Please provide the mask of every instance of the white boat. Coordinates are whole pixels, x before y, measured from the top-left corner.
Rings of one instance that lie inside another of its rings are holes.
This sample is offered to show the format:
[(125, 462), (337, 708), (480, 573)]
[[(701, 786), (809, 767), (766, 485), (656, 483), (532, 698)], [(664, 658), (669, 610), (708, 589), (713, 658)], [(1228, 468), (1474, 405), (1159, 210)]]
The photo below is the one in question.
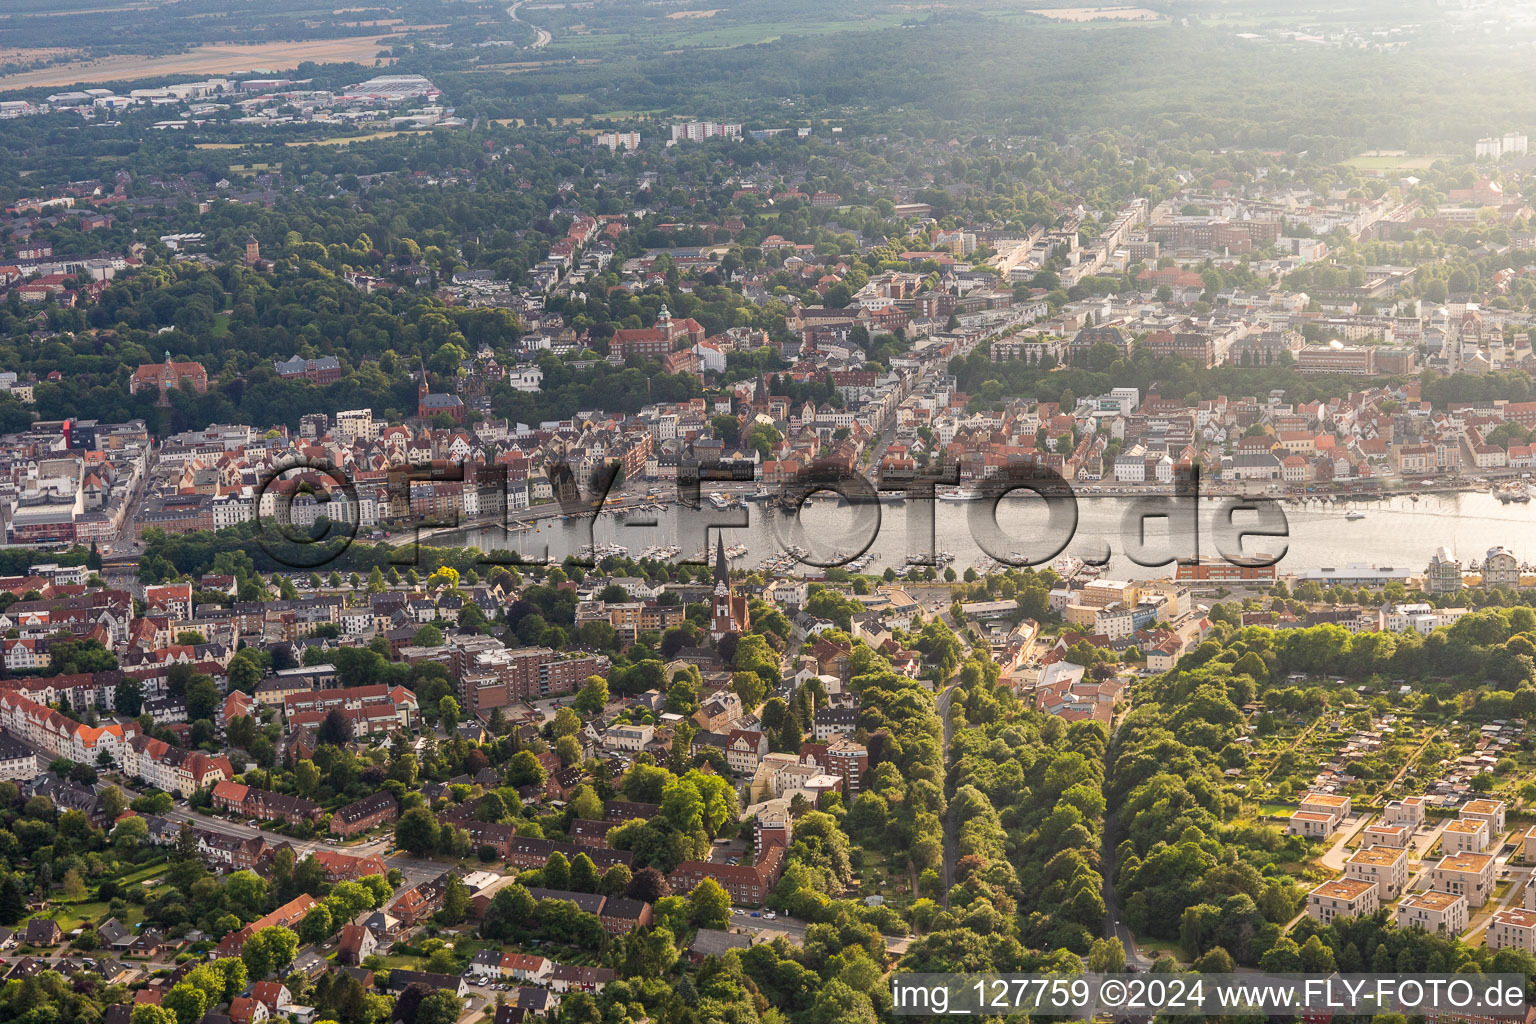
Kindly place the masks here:
[(950, 502), (964, 502), (981, 500), (984, 496), (979, 489), (972, 487), (960, 487), (950, 491), (942, 491), (937, 494), (938, 500)]
[(1346, 514), (1344, 518), (1348, 521), (1355, 521), (1365, 519), (1365, 514), (1357, 510), (1352, 510)]
[(708, 500), (718, 509), (726, 509), (731, 507), (731, 502), (725, 495), (720, 492), (713, 492), (708, 495)]

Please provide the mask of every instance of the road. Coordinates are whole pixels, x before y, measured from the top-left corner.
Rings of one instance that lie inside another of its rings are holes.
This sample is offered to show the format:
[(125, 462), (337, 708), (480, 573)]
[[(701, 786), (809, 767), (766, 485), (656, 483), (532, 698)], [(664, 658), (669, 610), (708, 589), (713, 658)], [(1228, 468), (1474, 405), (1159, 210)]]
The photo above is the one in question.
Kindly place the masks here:
[(521, 0), (508, 8), (508, 13), (511, 18), (524, 24), (533, 29), (536, 35), (535, 41), (530, 45), (529, 49), (541, 49), (547, 46), (552, 40), (552, 34), (547, 30), (523, 21), (518, 17), (518, 10), (527, 0)]
[[(952, 806), (947, 805), (943, 825), (944, 829), (943, 852), (943, 900), (945, 907), (949, 907), (949, 894), (954, 884), (953, 873), (958, 854), (956, 831), (954, 826)], [(953, 737), (953, 725), (950, 714), (954, 687), (950, 686), (943, 690), (936, 699), (936, 705), (943, 724), (943, 755), (946, 775), (950, 765), (950, 754)]]

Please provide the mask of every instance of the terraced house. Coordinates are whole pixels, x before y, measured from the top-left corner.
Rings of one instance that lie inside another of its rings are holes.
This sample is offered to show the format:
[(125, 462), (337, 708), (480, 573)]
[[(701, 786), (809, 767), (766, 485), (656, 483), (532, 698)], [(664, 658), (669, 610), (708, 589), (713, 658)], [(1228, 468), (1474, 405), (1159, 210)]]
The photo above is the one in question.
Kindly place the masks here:
[(359, 834), (381, 823), (394, 821), (398, 814), (398, 804), (389, 792), (380, 792), (343, 807), (333, 813), (330, 823), (330, 830), (333, 834), (348, 837)]
[(227, 758), (184, 749), (147, 736), (137, 735), (125, 745), (121, 766), (126, 775), (135, 776), (164, 791), (175, 793), (185, 798), (201, 789), (235, 777), (233, 767)]
[(133, 724), (96, 727), (87, 726), (15, 692), (0, 693), (0, 725), (13, 736), (53, 754), (82, 764), (99, 765), (105, 760), (114, 765), (123, 763), (128, 747), (128, 738), (137, 735), (137, 726)]
[(323, 815), (323, 809), (317, 803), (300, 797), (263, 790), (226, 780), (215, 784), (212, 794), (213, 805), (236, 814), (261, 820), (280, 820), (294, 825), (317, 820)]
[(136, 775), (156, 788), (185, 797), (235, 776), (235, 768), (226, 757), (217, 757), (198, 751), (190, 751), (146, 735), (135, 735), (123, 750), (123, 773), (129, 775)]

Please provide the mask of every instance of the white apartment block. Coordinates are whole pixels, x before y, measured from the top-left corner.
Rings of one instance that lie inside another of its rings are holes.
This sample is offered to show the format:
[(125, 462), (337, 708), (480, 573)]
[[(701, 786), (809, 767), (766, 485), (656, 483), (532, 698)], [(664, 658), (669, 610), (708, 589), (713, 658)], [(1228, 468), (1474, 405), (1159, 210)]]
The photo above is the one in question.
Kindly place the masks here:
[(1341, 879), (1322, 883), (1310, 892), (1307, 901), (1307, 914), (1324, 926), (1331, 924), (1336, 918), (1361, 916), (1373, 913), (1378, 907), (1378, 888), (1375, 883), (1353, 879)]
[(1457, 819), (1448, 823), (1442, 833), (1441, 850), (1445, 854), (1468, 853), (1482, 854), (1488, 850), (1491, 844), (1491, 838), (1486, 820)]
[(1287, 821), (1287, 834), (1298, 835), (1311, 839), (1324, 840), (1330, 838), (1339, 821), (1335, 816), (1319, 812), (1299, 810), (1293, 813)]
[(1370, 847), (1358, 851), (1346, 862), (1345, 878), (1371, 882), (1377, 885), (1379, 902), (1388, 903), (1403, 892), (1408, 882), (1408, 854), (1406, 850), (1381, 847)]
[(1495, 912), (1486, 932), (1485, 941), (1488, 947), (1495, 950), (1515, 948), (1536, 956), (1536, 911), (1518, 908)]
[(1411, 843), (1412, 833), (1408, 826), (1400, 825), (1384, 824), (1378, 822), (1367, 827), (1362, 834), (1362, 848), (1377, 846), (1395, 849), (1404, 849)]
[(1396, 909), (1396, 924), (1401, 929), (1419, 927), (1432, 934), (1457, 935), (1467, 928), (1469, 913), (1467, 899), (1461, 895), (1435, 891), (1408, 894), (1400, 901)]
[(1458, 816), (1463, 819), (1482, 820), (1488, 823), (1491, 837), (1497, 837), (1502, 835), (1506, 827), (1506, 807), (1503, 801), (1485, 799), (1475, 799), (1464, 805)]
[(1430, 870), (1429, 883), (1434, 890), (1466, 896), (1470, 908), (1478, 908), (1484, 905), (1492, 893), (1495, 882), (1495, 860), (1491, 855), (1480, 853), (1459, 853), (1445, 856)]
[(1411, 829), (1418, 829), (1425, 821), (1425, 799), (1421, 797), (1409, 797), (1402, 800), (1389, 802), (1385, 808), (1384, 817), (1389, 824), (1403, 825)]
[(1301, 800), (1299, 804), (1299, 810), (1334, 814), (1338, 820), (1348, 818), (1352, 812), (1352, 802), (1350, 797), (1332, 794), (1309, 792)]
[(55, 755), (81, 764), (98, 765), (103, 755), (115, 766), (123, 761), (127, 735), (136, 734), (136, 726), (111, 725), (93, 728), (72, 720), (63, 714), (13, 692), (0, 694), (0, 727), (17, 739)]

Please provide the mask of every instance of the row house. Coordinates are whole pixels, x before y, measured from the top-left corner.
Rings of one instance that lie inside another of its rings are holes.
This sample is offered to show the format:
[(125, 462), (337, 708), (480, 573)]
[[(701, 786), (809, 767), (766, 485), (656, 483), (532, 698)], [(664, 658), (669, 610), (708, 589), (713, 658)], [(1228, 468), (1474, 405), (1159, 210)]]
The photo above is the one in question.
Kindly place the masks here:
[(285, 718), (292, 721), (296, 716), (309, 713), (324, 713), (336, 707), (344, 711), (358, 711), (377, 708), (385, 709), (400, 729), (409, 730), (414, 727), (419, 715), (419, 705), (414, 693), (402, 686), (391, 687), (380, 684), (375, 685), (285, 694), (282, 700)]
[(367, 831), (380, 824), (393, 821), (398, 817), (399, 807), (393, 795), (387, 792), (378, 792), (337, 810), (331, 815), (330, 830), (332, 834), (344, 837), (350, 837)]
[(316, 821), (322, 816), (323, 810), (318, 803), (300, 797), (268, 791), (226, 780), (218, 783), (213, 789), (212, 798), (214, 806), (244, 817), (262, 820), (281, 820), (293, 825)]
[(540, 838), (517, 836), (512, 842), (506, 860), (509, 865), (519, 868), (542, 868), (554, 853), (559, 852), (569, 861), (579, 854), (587, 855), (601, 873), (619, 864), (632, 868), (634, 856), (631, 851), (622, 851), (578, 845)]
[(128, 739), (139, 734), (134, 723), (96, 727), (87, 726), (15, 692), (0, 693), (0, 726), (13, 736), (35, 747), (39, 747), (58, 757), (62, 757), (81, 764), (96, 765), (101, 763), (122, 764), (128, 747)]
[(257, 866), (267, 851), (266, 842), (258, 835), (241, 837), (202, 829), (194, 829), (199, 853), (210, 869), (222, 872), (250, 870)]
[(187, 798), (198, 790), (235, 777), (233, 767), (227, 758), (184, 749), (144, 735), (138, 735), (131, 738), (125, 746), (121, 763), (122, 771), (131, 777), (135, 776), (160, 789)]
[(760, 906), (778, 880), (783, 866), (784, 848), (775, 843), (766, 847), (751, 865), (733, 865), (699, 861), (684, 861), (669, 874), (669, 883), (675, 892), (689, 892), (706, 878), (712, 879), (727, 892), (735, 903)]
[(383, 859), (376, 854), (365, 856), (353, 856), (331, 850), (319, 849), (312, 852), (308, 857), (320, 866), (328, 882), (355, 881), (371, 875), (388, 876), (388, 868)]
[(267, 927), (285, 927), (294, 930), (318, 903), (313, 897), (306, 894), (297, 897), (276, 910), (234, 932), (228, 934), (218, 943), (217, 950), (220, 956), (238, 956), (247, 940)]

